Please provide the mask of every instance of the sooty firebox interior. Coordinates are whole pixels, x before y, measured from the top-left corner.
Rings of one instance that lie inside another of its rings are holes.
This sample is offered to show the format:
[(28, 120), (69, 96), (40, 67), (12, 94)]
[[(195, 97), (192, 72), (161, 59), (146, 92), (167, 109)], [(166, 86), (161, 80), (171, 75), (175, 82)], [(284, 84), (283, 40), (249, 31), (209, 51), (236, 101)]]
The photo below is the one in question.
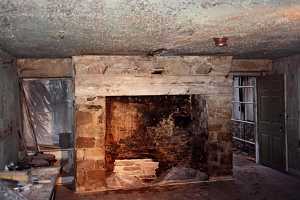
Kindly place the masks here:
[(179, 181), (194, 179), (207, 179), (207, 154), (206, 150), (207, 132), (207, 116), (205, 99), (198, 95), (163, 95), (161, 96), (130, 96), (106, 97), (106, 126), (105, 149), (105, 165), (107, 173), (107, 181), (108, 187), (123, 187), (141, 184), (166, 181)]

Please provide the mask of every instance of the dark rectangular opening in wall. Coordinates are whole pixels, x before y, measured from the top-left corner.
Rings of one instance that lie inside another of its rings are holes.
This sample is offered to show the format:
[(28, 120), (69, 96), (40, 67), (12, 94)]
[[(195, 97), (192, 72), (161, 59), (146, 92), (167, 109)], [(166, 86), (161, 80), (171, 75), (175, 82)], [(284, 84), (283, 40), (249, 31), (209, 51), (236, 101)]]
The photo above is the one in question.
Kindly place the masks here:
[(162, 95), (160, 96), (128, 96), (106, 97), (106, 122), (105, 153), (105, 165), (107, 172), (107, 183), (108, 187), (126, 187), (143, 185), (148, 183), (159, 182), (194, 180), (202, 180), (207, 179), (207, 151), (206, 149), (208, 133), (207, 128), (207, 121), (206, 100), (200, 95)]

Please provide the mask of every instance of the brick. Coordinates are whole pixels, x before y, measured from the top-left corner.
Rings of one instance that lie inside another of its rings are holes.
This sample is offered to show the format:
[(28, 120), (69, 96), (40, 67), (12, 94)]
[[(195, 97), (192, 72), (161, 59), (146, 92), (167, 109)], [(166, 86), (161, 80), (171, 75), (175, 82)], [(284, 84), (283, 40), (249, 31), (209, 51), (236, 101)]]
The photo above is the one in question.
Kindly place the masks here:
[(221, 156), (221, 163), (223, 166), (227, 165), (231, 165), (232, 163), (232, 154), (226, 155), (225, 154)]
[(105, 160), (96, 160), (95, 163), (95, 169), (105, 169)]
[(95, 147), (95, 138), (91, 137), (78, 137), (76, 140), (76, 147), (79, 148), (90, 148)]
[(86, 175), (87, 175), (86, 179), (89, 184), (96, 184), (98, 186), (104, 186), (105, 184), (105, 178), (106, 178), (105, 174), (105, 170), (91, 170), (87, 171)]
[(76, 178), (76, 185), (79, 186), (84, 185), (85, 183), (86, 178), (86, 174), (84, 170), (81, 170), (77, 169), (76, 175), (75, 180)]
[(76, 158), (77, 162), (79, 160), (84, 160), (85, 150), (86, 149), (77, 149), (75, 150), (76, 154)]
[(100, 130), (102, 129), (96, 126), (88, 125), (84, 125), (86, 126), (82, 126), (76, 127), (76, 136), (79, 137), (95, 137), (93, 138), (99, 137), (99, 136), (104, 134), (103, 131), (104, 130)]
[(130, 166), (132, 167), (127, 166), (122, 168), (124, 169), (122, 170), (129, 171), (134, 171), (141, 170), (141, 168), (137, 166)]
[(76, 113), (76, 123), (77, 127), (79, 126), (88, 124), (92, 122), (92, 114), (88, 112), (78, 111)]
[(208, 131), (216, 131), (221, 130), (223, 125), (221, 124), (218, 124), (214, 125), (209, 125), (208, 127)]
[(90, 160), (104, 160), (105, 158), (105, 153), (104, 149), (100, 148), (88, 148), (90, 149), (85, 149), (85, 151), (84, 158)]
[(92, 160), (77, 160), (76, 163), (77, 170), (91, 170), (95, 169), (96, 163), (96, 161)]
[(95, 140), (95, 147), (103, 148), (105, 146), (105, 142), (104, 135), (100, 140), (100, 138)]
[(232, 140), (232, 136), (231, 132), (219, 132), (218, 137), (218, 141), (224, 141), (222, 142), (226, 141), (227, 142)]

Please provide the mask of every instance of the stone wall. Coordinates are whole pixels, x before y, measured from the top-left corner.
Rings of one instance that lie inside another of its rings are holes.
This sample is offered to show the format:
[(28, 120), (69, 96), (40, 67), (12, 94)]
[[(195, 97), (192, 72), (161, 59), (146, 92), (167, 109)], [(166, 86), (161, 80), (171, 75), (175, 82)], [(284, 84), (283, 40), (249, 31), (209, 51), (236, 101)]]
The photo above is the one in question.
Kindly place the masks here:
[(105, 96), (132, 96), (155, 95), (179, 95), (200, 94), (206, 101), (208, 137), (207, 146), (202, 150), (207, 151), (207, 170), (210, 176), (218, 176), (231, 175), (232, 171), (232, 145), (230, 128), (231, 122), (231, 110), (232, 78), (229, 74), (231, 66), (232, 57), (215, 57), (211, 56), (203, 57), (192, 56), (188, 57), (181, 57), (177, 56), (171, 57), (111, 56), (81, 56), (72, 58), (75, 69), (75, 79), (76, 129), (76, 191), (80, 192), (102, 190), (106, 187), (104, 179), (106, 168), (104, 160), (105, 156), (104, 146), (105, 134)]
[(89, 99), (81, 98), (77, 97), (76, 100), (76, 121), (75, 148), (75, 169), (76, 191), (85, 191), (100, 190), (105, 188), (105, 131), (106, 127), (105, 116), (105, 97), (97, 97)]
[[(20, 125), (19, 121), (20, 117), (19, 88), (18, 84), (17, 71), (15, 64), (15, 60), (7, 55), (0, 57), (0, 119), (0, 169), (4, 169), (5, 165), (11, 162), (16, 162), (18, 158), (19, 143), (18, 136), (18, 132), (20, 132)], [(0, 51), (0, 55), (3, 55)]]
[(264, 59), (233, 59), (232, 61), (231, 72), (240, 72), (244, 73), (255, 72), (268, 72), (272, 71), (272, 60)]

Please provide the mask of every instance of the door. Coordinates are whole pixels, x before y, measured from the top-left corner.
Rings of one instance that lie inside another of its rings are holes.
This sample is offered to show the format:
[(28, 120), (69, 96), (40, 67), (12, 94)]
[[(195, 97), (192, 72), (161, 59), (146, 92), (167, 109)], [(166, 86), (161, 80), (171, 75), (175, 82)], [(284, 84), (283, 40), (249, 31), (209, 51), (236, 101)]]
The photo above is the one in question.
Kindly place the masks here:
[(260, 163), (267, 166), (277, 169), (281, 170), (285, 170), (285, 114), (284, 91), (284, 75), (270, 75), (268, 76), (260, 77), (258, 80), (258, 131), (259, 151), (259, 155)]

